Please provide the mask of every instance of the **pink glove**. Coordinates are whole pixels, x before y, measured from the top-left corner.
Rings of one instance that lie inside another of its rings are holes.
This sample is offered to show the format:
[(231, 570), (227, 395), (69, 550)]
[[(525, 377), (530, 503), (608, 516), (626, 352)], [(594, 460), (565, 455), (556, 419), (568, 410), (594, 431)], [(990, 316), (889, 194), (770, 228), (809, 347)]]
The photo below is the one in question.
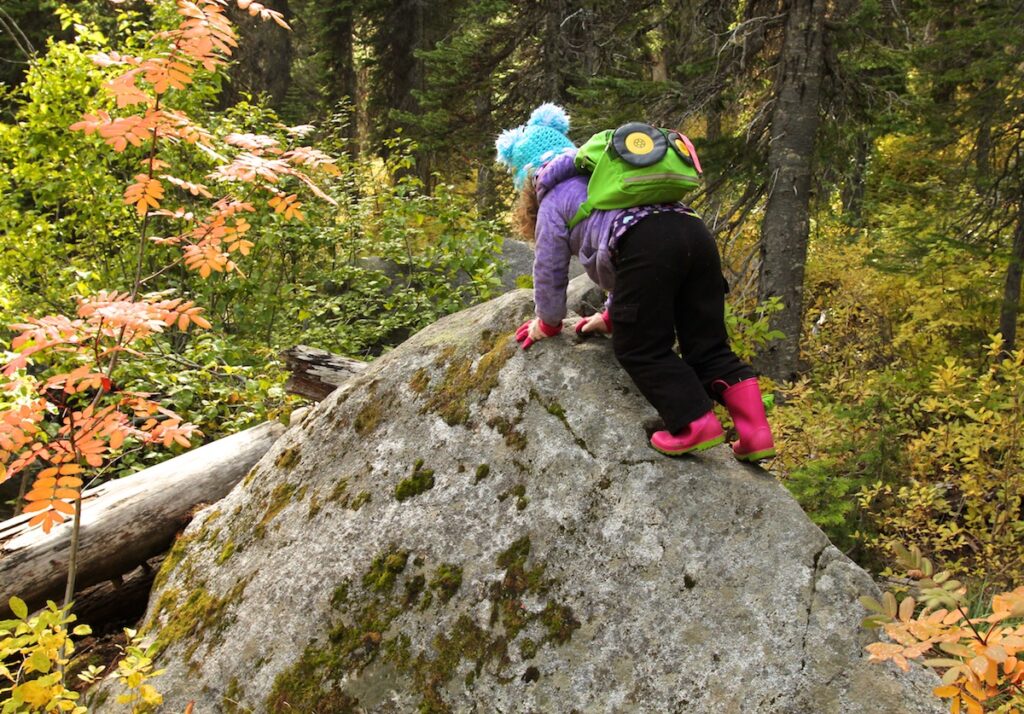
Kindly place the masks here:
[(601, 313), (597, 313), (589, 317), (583, 318), (576, 324), (575, 329), (576, 333), (581, 337), (587, 337), (595, 333), (603, 333), (610, 334), (612, 331), (612, 322), (607, 308)]
[(526, 350), (533, 344), (538, 341), (547, 337), (551, 337), (560, 333), (562, 328), (561, 324), (554, 326), (548, 325), (539, 318), (534, 318), (525, 322), (517, 329), (516, 336), (516, 341), (522, 343), (522, 349)]

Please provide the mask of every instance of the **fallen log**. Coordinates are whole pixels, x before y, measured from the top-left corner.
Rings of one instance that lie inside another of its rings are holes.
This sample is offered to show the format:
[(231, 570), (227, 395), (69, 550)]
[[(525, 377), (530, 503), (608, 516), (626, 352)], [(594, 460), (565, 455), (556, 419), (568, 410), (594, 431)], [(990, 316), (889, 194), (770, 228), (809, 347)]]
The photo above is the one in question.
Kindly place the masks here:
[(121, 631), (122, 627), (131, 627), (140, 620), (145, 611), (154, 578), (165, 556), (161, 554), (143, 562), (140, 566), (118, 578), (102, 582), (78, 592), (75, 597), (74, 610), (78, 622), (90, 625), (95, 636)]
[[(168, 548), (177, 532), (186, 525), (197, 505), (219, 501), (267, 451), (286, 428), (280, 423), (269, 422), (213, 442), (127, 477), (105, 483), (84, 493), (79, 546), (77, 584), (79, 591), (102, 581), (115, 579)], [(63, 596), (70, 553), (71, 521), (66, 521), (45, 535), (40, 528), (28, 528), (29, 515), (22, 514), (0, 524), (0, 617), (9, 616), (8, 599), (15, 595), (23, 599), (31, 609), (44, 605), (47, 599), (60, 600)]]
[(339, 386), (366, 369), (369, 364), (357, 360), (337, 355), (327, 351), (302, 345), (298, 345), (280, 353), (292, 373), (285, 385), (285, 391), (320, 402)]

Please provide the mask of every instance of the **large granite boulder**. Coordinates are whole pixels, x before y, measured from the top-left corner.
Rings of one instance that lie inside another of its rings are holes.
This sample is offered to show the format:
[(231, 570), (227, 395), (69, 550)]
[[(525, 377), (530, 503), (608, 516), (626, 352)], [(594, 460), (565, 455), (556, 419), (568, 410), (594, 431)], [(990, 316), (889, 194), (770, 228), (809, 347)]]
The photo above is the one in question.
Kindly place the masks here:
[(866, 662), (858, 596), (876, 592), (870, 577), (836, 549), (769, 473), (737, 463), (724, 445), (700, 456), (669, 460), (648, 448), (645, 426), (655, 415), (616, 363), (604, 337), (577, 343), (570, 330), (525, 352), (516, 351), (511, 332), (532, 309), (531, 293), (521, 289), (442, 320), (382, 357), (294, 425), (228, 497), (197, 515), (166, 561), (150, 601), (146, 627), (163, 649), (155, 664), (167, 671), (155, 681), (173, 713), (194, 699), (197, 714), (208, 712), (745, 712), (940, 712), (944, 708), (929, 692), (936, 678), (922, 669), (906, 673)]

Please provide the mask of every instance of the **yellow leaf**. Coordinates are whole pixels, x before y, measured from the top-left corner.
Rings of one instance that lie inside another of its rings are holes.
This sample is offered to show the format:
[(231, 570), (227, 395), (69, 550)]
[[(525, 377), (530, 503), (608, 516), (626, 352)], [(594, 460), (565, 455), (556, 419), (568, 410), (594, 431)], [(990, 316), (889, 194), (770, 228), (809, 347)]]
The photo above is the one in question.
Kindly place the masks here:
[(12, 613), (19, 619), (25, 619), (28, 614), (27, 605), (23, 600), (13, 595), (9, 600), (9, 607)]
[(25, 704), (31, 705), (32, 710), (41, 710), (47, 705), (51, 698), (52, 693), (51, 688), (42, 686), (38, 680), (29, 680), (19, 687), (14, 688), (14, 692), (20, 695)]
[(946, 698), (956, 696), (959, 694), (960, 690), (958, 687), (951, 685), (945, 685), (934, 688), (933, 692), (934, 695), (941, 698)]

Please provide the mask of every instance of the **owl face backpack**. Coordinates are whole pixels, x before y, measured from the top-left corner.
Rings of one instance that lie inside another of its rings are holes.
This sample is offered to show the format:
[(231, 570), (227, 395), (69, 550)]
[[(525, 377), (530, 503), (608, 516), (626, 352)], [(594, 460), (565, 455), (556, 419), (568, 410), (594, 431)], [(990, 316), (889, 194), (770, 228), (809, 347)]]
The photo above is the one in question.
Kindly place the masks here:
[(691, 189), (700, 184), (702, 171), (695, 149), (689, 139), (679, 131), (657, 128), (640, 122), (632, 122), (613, 130), (609, 129), (595, 134), (579, 149), (575, 159), (576, 168), (582, 172), (590, 174), (586, 200), (568, 223), (570, 229), (589, 216), (592, 211), (677, 202), (681, 200)]

